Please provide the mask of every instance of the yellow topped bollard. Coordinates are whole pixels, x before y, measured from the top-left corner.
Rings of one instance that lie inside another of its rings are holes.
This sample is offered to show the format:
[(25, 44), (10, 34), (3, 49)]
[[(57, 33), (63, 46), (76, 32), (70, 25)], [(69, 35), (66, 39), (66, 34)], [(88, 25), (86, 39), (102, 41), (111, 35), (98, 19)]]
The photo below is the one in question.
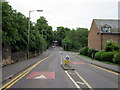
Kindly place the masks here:
[(61, 61), (61, 64), (64, 70), (76, 70), (73, 68), (72, 67), (70, 64), (70, 57), (67, 55), (65, 58), (65, 60), (63, 64)]
[(69, 64), (69, 60), (65, 60), (65, 63), (66, 65)]
[(69, 65), (70, 61), (68, 60), (70, 59), (68, 55), (66, 56), (65, 65)]

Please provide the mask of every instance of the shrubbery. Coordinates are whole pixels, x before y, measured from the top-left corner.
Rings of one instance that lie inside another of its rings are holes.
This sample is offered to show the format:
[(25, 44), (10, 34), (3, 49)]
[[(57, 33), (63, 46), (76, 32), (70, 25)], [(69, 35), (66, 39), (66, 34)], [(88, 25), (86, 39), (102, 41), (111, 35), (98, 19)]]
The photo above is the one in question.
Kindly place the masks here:
[(83, 55), (88, 56), (92, 58), (96, 58), (94, 59), (104, 61), (113, 62), (119, 64), (120, 64), (120, 47), (111, 40), (109, 41), (108, 41), (105, 47), (105, 50), (102, 50), (98, 52), (94, 49), (86, 47), (85, 47), (80, 50), (80, 54)]
[(120, 64), (120, 50), (118, 53), (114, 54), (113, 62), (116, 63)]
[(100, 60), (104, 61), (108, 61), (112, 62), (112, 58), (114, 57), (114, 52), (103, 52), (102, 54), (101, 52)]
[(111, 40), (109, 40), (106, 45), (105, 48), (105, 50), (109, 52), (110, 51), (119, 51), (120, 47)]
[(87, 57), (88, 53), (88, 47), (85, 47), (81, 49), (80, 52), (81, 55), (86, 55)]
[(100, 51), (95, 54), (95, 59), (100, 60), (101, 58), (102, 53), (106, 52), (103, 50)]
[(88, 51), (88, 56), (91, 57), (92, 57), (92, 53), (94, 55), (96, 52), (96, 50), (92, 48), (89, 48)]

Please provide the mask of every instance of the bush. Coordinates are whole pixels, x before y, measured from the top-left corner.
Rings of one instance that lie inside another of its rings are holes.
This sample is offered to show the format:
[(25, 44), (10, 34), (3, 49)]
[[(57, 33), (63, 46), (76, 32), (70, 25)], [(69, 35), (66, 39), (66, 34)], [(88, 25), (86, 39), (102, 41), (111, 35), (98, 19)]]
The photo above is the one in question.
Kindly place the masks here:
[(118, 53), (114, 54), (113, 62), (116, 63), (120, 64), (120, 50)]
[(113, 51), (113, 47), (111, 46), (107, 46), (106, 45), (105, 50), (109, 52), (109, 51)]
[(120, 47), (111, 40), (107, 41), (107, 43), (105, 47), (105, 51), (109, 52), (112, 51), (119, 51)]
[(85, 47), (81, 49), (80, 52), (81, 55), (86, 55), (87, 57), (88, 53), (88, 47)]
[(95, 49), (89, 48), (88, 51), (88, 56), (91, 57), (92, 57), (92, 52), (94, 54), (95, 53)]
[(100, 57), (100, 60), (104, 61), (108, 61), (112, 62), (112, 60), (114, 56), (114, 52), (103, 52)]
[(95, 54), (95, 59), (100, 60), (101, 58), (101, 54), (106, 51), (102, 50), (98, 52)]

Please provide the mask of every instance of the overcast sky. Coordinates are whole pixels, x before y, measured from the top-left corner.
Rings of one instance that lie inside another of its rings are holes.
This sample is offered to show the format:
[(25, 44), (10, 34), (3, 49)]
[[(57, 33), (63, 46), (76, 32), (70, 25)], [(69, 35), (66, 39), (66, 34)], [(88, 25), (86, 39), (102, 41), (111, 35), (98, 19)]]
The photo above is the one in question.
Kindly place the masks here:
[(91, 24), (93, 19), (117, 19), (118, 17), (118, 1), (120, 0), (6, 0), (9, 1), (9, 4), (12, 5), (13, 9), (15, 9), (19, 12), (23, 13), (24, 15), (28, 17), (29, 13), (28, 14), (29, 10), (36, 10), (41, 9), (44, 11), (42, 12), (32, 12), (31, 15), (31, 19), (33, 22), (37, 22), (36, 21), (40, 16), (44, 16), (47, 20), (50, 26), (51, 25), (55, 31), (56, 27), (61, 26), (67, 27), (71, 29), (74, 28), (81, 27), (90, 29)]

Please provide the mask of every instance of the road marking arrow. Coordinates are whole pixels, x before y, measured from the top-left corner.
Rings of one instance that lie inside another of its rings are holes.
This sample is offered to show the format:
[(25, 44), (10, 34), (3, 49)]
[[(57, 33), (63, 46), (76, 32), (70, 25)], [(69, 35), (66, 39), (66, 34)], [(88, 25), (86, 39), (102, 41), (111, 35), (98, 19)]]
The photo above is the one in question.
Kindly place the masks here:
[(36, 79), (45, 79), (47, 78), (43, 75), (41, 75), (35, 78)]

